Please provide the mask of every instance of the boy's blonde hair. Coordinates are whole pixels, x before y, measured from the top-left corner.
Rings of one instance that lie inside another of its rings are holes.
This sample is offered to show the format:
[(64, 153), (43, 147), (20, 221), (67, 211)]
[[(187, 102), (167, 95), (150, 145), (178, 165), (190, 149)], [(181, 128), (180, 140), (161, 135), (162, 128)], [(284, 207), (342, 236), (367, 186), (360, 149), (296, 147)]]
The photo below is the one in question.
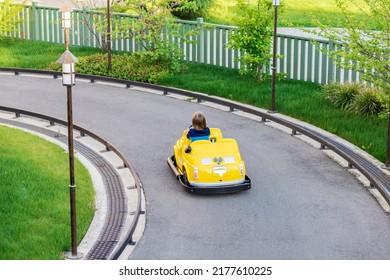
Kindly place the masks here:
[(205, 116), (200, 112), (195, 112), (192, 118), (192, 124), (194, 128), (194, 129), (198, 130), (202, 130), (206, 128), (207, 127), (206, 120)]

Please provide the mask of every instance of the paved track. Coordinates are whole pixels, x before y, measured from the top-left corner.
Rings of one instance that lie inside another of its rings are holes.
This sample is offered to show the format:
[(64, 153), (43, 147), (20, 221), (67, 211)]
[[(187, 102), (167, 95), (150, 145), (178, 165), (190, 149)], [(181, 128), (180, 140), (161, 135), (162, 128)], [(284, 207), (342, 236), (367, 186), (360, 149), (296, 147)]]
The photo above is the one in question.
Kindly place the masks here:
[[(79, 81), (73, 90), (74, 122), (96, 133), (111, 142), (125, 155), (138, 171), (145, 190), (146, 202), (146, 226), (144, 235), (131, 255), (130, 259), (390, 259), (390, 220), (378, 203), (356, 179), (322, 153), (299, 140), (262, 124), (231, 113), (189, 102), (144, 92), (104, 85), (92, 84)], [(225, 136), (237, 139), (253, 184), (252, 189), (238, 194), (217, 196), (198, 196), (183, 192), (166, 163), (166, 159), (172, 152), (172, 146), (189, 123), (193, 112), (198, 110), (204, 111), (210, 127), (220, 127)], [(59, 80), (31, 77), (0, 76), (0, 105), (15, 107), (66, 119), (66, 91)]]

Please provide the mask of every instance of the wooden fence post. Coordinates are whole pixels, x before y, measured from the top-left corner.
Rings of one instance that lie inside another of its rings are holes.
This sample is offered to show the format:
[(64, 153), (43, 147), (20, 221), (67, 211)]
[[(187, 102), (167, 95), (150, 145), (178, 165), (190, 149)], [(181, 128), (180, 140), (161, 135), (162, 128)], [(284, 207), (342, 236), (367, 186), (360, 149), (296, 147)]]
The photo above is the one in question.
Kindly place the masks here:
[(331, 84), (335, 81), (334, 72), (334, 65), (335, 67), (333, 60), (331, 56), (331, 53), (334, 49), (334, 45), (333, 41), (329, 41), (328, 59), (328, 79), (327, 84)]
[(38, 3), (36, 2), (32, 2), (31, 4), (29, 20), (29, 28), (30, 34), (29, 39), (34, 40), (32, 41), (37, 41), (38, 35), (37, 37), (38, 29), (38, 21), (39, 19), (37, 13), (37, 9)]
[(197, 38), (197, 63), (204, 63), (204, 31), (202, 27), (203, 25), (203, 18), (197, 18), (197, 27), (199, 32)]

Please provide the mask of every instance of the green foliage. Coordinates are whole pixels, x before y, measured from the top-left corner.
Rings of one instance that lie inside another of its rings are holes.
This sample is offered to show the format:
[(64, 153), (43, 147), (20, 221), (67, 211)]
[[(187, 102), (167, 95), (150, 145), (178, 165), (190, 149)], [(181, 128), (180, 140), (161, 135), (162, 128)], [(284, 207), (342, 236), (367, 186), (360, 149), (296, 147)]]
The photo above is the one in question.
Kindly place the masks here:
[[(143, 82), (156, 83), (158, 79), (160, 79), (170, 75), (177, 74), (184, 70), (185, 70), (184, 64), (178, 63), (177, 65), (172, 63), (169, 59), (164, 60), (153, 52), (143, 51), (145, 52), (138, 52), (131, 54), (112, 54), (112, 70), (108, 73), (106, 64), (107, 58), (107, 54), (97, 54), (89, 56), (79, 57), (79, 62), (75, 64), (75, 72), (92, 75), (106, 76)], [(61, 71), (61, 64), (53, 62), (49, 65), (48, 70)]]
[[(192, 5), (186, 5), (182, 8), (178, 9), (173, 9), (172, 12), (173, 15), (181, 19), (190, 20), (194, 20), (199, 17), (207, 18), (209, 10), (210, 9), (215, 5), (217, 1), (215, 0), (189, 0), (188, 2)], [(179, 7), (183, 5), (182, 3)]]
[[(171, 14), (171, 9), (180, 9), (186, 7), (186, 1), (174, 2), (170, 0), (147, 0), (149, 1), (137, 0), (133, 1), (127, 0), (126, 3), (131, 10), (136, 12), (136, 17), (126, 22), (122, 22), (116, 25), (119, 35), (125, 37), (134, 38), (138, 47), (144, 54), (138, 54), (138, 58), (141, 59), (141, 64), (143, 64), (151, 70), (162, 67), (167, 70), (159, 69), (163, 72), (159, 75), (155, 70), (151, 76), (156, 77), (148, 80), (154, 82), (156, 78), (161, 77), (168, 73), (180, 71), (180, 60), (183, 56), (183, 51), (181, 48), (181, 43), (186, 41), (189, 35), (194, 35), (194, 31), (185, 32), (181, 32), (180, 28), (180, 24), (176, 22)], [(139, 68), (135, 73), (146, 72), (146, 69)], [(147, 61), (154, 64), (148, 65), (143, 63)], [(175, 7), (176, 3), (183, 4), (179, 7)], [(143, 80), (148, 73), (141, 75)]]
[(326, 95), (326, 98), (337, 107), (342, 109), (346, 109), (350, 107), (356, 95), (358, 95), (361, 91), (363, 86), (361, 84), (355, 83), (349, 83), (347, 84), (337, 84), (327, 85), (323, 86), (323, 90)]
[[(180, 28), (180, 24), (176, 22), (171, 13), (174, 10), (180, 10), (192, 5), (185, 0), (172, 2), (171, 0), (128, 0), (123, 2), (126, 4), (123, 8), (132, 13), (132, 16), (120, 19), (111, 13), (110, 21), (111, 29), (110, 34), (111, 40), (131, 38), (135, 40), (136, 49), (148, 53), (144, 56), (151, 62), (156, 61), (157, 65), (169, 63), (169, 69), (172, 70), (180, 68), (179, 60), (183, 57), (183, 52), (181, 48), (181, 43), (185, 42), (189, 36), (195, 34), (195, 30), (181, 32)], [(108, 50), (107, 27), (107, 11), (106, 8), (103, 12), (93, 11), (84, 14), (84, 21), (88, 26), (89, 30), (94, 34), (99, 46), (104, 52)], [(146, 73), (138, 78), (144, 80)], [(146, 69), (138, 69), (138, 74)], [(167, 73), (163, 71), (162, 75)]]
[(240, 74), (248, 73), (252, 74), (258, 81), (263, 79), (262, 71), (264, 66), (270, 63), (271, 37), (273, 33), (271, 27), (273, 20), (273, 11), (272, 0), (257, 0), (257, 6), (252, 6), (248, 5), (246, 0), (238, 0), (238, 13), (236, 23), (238, 27), (236, 32), (232, 33), (229, 40), (228, 47), (245, 53), (241, 56), (237, 60), (247, 67), (241, 67)]
[[(89, 13), (85, 13), (83, 14), (84, 20), (83, 20), (86, 25), (91, 33), (92, 33), (96, 40), (97, 45), (103, 52), (107, 52), (108, 50), (107, 39), (107, 22), (106, 17), (103, 12), (91, 12)], [(114, 35), (110, 38), (115, 39)]]
[(358, 114), (369, 116), (378, 116), (384, 113), (387, 108), (388, 98), (383, 91), (377, 88), (369, 87), (363, 85), (358, 83), (348, 83), (344, 84), (338, 84), (323, 86), (323, 91), (326, 95), (327, 99), (338, 108)]
[(350, 110), (360, 114), (367, 115), (373, 115), (377, 116), (385, 112), (387, 108), (387, 104), (385, 96), (382, 92), (378, 92), (378, 90), (367, 88), (356, 96), (354, 101), (351, 105)]
[(132, 9), (137, 11), (137, 19), (130, 21), (126, 28), (128, 31), (130, 37), (135, 39), (142, 49), (153, 53), (164, 60), (168, 58), (173, 60), (181, 58), (183, 54), (179, 44), (171, 39), (173, 37), (185, 39), (180, 33), (180, 25), (175, 22), (170, 12), (171, 1), (165, 0), (160, 1), (156, 0), (149, 0), (145, 2), (141, 0), (131, 1), (127, 1), (127, 3)]
[[(320, 34), (335, 42), (336, 48), (329, 52), (338, 66), (347, 69), (352, 69), (360, 73), (360, 78), (365, 81), (374, 85), (389, 94), (390, 92), (390, 66), (389, 62), (390, 52), (390, 42), (389, 38), (390, 30), (390, 22), (389, 18), (390, 10), (390, 0), (365, 0), (361, 1), (353, 0), (336, 0), (336, 4), (343, 16), (343, 21), (341, 21), (338, 29), (332, 28), (318, 21), (317, 24), (321, 29)], [(351, 6), (357, 7), (366, 16), (357, 18), (349, 12)], [(369, 28), (374, 25), (377, 27), (375, 31)], [(360, 5), (362, 1), (364, 5)]]
[(367, 144), (369, 145), (362, 145), (362, 147), (361, 148), (368, 153), (372, 152), (371, 151), (372, 143)]
[(5, 0), (1, 2), (0, 3), (0, 37), (8, 36), (7, 35), (8, 32), (13, 32), (17, 31), (17, 28), (19, 24), (23, 22), (22, 18), (18, 16), (22, 11), (24, 7), (23, 5), (25, 1), (20, 1), (16, 5), (13, 0)]

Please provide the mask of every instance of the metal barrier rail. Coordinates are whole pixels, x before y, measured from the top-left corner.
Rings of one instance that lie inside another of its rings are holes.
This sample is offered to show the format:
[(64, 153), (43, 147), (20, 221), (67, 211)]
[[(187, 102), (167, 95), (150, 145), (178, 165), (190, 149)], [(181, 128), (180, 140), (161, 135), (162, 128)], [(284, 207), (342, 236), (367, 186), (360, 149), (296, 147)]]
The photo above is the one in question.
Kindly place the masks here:
[[(80, 74), (76, 74), (76, 78), (86, 79), (92, 82), (101, 81), (126, 85), (128, 88), (132, 86), (140, 87), (160, 91), (166, 95), (170, 93), (181, 95), (197, 99), (198, 102), (205, 101), (228, 107), (232, 111), (237, 110), (261, 117), (262, 121), (269, 120), (284, 126), (292, 130), (292, 135), (299, 133), (304, 135), (316, 141), (321, 144), (321, 148), (328, 148), (343, 158), (348, 162), (350, 167), (353, 167), (360, 171), (370, 182), (371, 186), (377, 188), (388, 204), (390, 204), (390, 177), (384, 173), (382, 169), (372, 163), (367, 159), (357, 154), (352, 150), (346, 146), (326, 136), (307, 127), (295, 123), (279, 117), (277, 115), (268, 113), (258, 108), (222, 98), (180, 89), (121, 79), (98, 76)], [(49, 75), (55, 78), (62, 73), (58, 72), (15, 68), (0, 68), (0, 71), (10, 72), (14, 72), (16, 75), (20, 73), (41, 74)]]
[[(134, 179), (137, 190), (137, 206), (134, 214), (134, 218), (127, 233), (126, 234), (126, 238), (117, 246), (117, 250), (111, 253), (110, 259), (118, 259), (121, 254), (127, 245), (128, 244), (132, 243), (132, 238), (138, 222), (141, 211), (141, 191), (142, 185), (138, 175), (133, 167), (129, 162), (117, 148), (107, 141), (99, 136), (93, 133), (88, 130), (77, 125), (73, 125), (73, 129), (79, 131), (81, 136), (87, 135), (101, 143), (105, 146), (107, 151), (113, 151), (122, 161), (124, 167), (129, 169)], [(18, 117), (24, 115), (32, 117), (49, 121), (51, 125), (58, 124), (65, 126), (67, 126), (67, 122), (62, 120), (37, 113), (19, 109), (2, 106), (0, 106), (0, 111), (12, 112)]]

